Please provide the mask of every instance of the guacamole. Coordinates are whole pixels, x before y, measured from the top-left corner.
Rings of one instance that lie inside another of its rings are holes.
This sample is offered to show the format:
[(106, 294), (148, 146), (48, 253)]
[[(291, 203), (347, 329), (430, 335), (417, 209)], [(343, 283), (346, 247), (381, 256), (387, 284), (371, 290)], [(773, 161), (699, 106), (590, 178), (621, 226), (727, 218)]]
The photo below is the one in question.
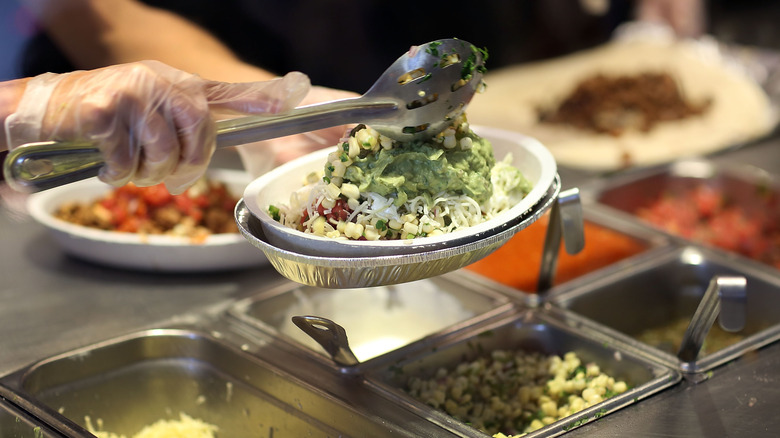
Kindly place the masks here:
[(491, 143), (469, 131), (463, 134), (458, 133), (456, 137), (459, 142), (467, 136), (470, 140), (470, 148), (453, 147), (448, 149), (434, 140), (409, 142), (391, 149), (380, 149), (378, 152), (355, 158), (353, 163), (346, 169), (344, 179), (358, 186), (360, 192), (372, 192), (387, 197), (395, 198), (394, 205), (401, 205), (408, 200), (421, 195), (431, 199), (442, 192), (458, 195), (467, 195), (482, 204), (491, 198), (493, 188), (490, 178), (490, 172), (495, 163)]

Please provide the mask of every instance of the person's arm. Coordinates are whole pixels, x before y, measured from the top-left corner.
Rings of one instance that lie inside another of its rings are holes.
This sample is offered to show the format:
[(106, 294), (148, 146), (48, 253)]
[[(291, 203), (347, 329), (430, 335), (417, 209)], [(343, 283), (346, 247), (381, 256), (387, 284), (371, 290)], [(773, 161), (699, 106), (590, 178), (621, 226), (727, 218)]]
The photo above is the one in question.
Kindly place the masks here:
[(184, 18), (167, 11), (145, 5), (135, 0), (23, 0), (54, 41), (77, 68), (92, 69), (111, 65), (152, 59), (160, 61), (178, 69), (199, 75), (204, 78), (226, 82), (244, 82), (268, 80), (278, 76), (261, 68), (243, 62), (225, 45), (207, 31)]

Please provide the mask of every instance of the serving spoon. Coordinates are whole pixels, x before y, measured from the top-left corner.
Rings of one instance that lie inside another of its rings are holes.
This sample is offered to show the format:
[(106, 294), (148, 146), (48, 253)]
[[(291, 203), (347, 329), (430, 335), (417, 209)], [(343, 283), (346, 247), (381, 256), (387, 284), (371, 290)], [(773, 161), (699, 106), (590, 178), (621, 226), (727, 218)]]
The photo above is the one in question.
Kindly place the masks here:
[[(442, 39), (413, 47), (394, 62), (362, 96), (299, 107), (283, 114), (241, 117), (217, 122), (217, 147), (234, 146), (351, 123), (365, 123), (384, 135), (399, 141), (423, 140), (431, 138), (448, 127), (455, 118), (461, 114), (475, 93), (483, 86), (482, 77), (487, 53), (462, 39)], [(98, 147), (88, 142), (45, 141), (22, 145), (9, 152), (4, 164), (5, 179), (13, 189), (31, 192), (51, 188), (97, 175), (104, 162)]]

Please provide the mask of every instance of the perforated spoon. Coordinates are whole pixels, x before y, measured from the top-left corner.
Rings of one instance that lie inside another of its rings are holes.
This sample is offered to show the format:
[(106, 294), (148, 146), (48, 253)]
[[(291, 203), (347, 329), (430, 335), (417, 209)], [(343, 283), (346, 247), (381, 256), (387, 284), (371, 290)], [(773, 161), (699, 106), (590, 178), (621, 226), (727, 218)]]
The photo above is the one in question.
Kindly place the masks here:
[[(217, 122), (217, 147), (233, 146), (351, 123), (365, 123), (388, 137), (402, 141), (430, 138), (441, 132), (463, 111), (473, 96), (482, 86), (482, 76), (486, 54), (468, 42), (456, 39), (442, 39), (412, 48), (394, 62), (363, 96), (300, 107), (284, 114), (269, 116), (249, 116)], [(47, 141), (23, 145), (10, 152), (4, 163), (5, 180), (15, 189), (25, 191), (38, 191), (95, 176), (104, 162), (99, 150), (93, 143)]]

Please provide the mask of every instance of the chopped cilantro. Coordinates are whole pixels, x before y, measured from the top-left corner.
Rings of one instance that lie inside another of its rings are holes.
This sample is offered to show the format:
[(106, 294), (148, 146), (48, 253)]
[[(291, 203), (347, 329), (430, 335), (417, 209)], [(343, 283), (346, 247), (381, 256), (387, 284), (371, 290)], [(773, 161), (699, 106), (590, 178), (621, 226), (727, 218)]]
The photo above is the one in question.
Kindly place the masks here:
[(375, 226), (376, 229), (382, 231), (386, 231), (387, 229), (387, 224), (385, 220), (378, 220)]
[(435, 41), (430, 43), (429, 43), (427, 49), (426, 47), (426, 52), (435, 57), (439, 57), (439, 52), (438, 47), (443, 43), (439, 41)]
[(279, 221), (281, 219), (280, 215), (280, 211), (279, 208), (273, 205), (269, 205), (268, 210), (268, 211), (271, 216), (275, 221)]

